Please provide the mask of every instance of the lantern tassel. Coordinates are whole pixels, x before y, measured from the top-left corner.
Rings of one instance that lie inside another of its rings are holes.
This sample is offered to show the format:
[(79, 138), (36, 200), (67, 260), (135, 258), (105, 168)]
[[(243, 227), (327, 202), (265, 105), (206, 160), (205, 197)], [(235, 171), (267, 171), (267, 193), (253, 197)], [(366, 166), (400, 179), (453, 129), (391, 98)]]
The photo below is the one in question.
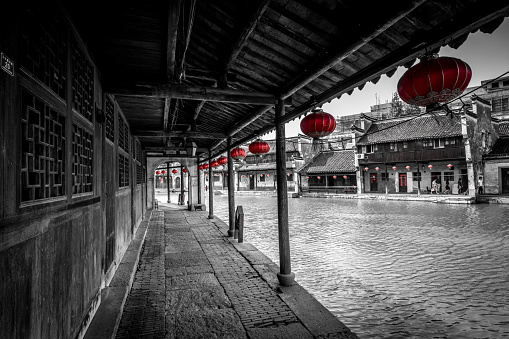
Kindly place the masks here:
[(311, 149), (314, 155), (315, 154), (321, 152), (323, 149), (322, 141), (318, 138), (313, 138), (312, 144), (312, 148)]

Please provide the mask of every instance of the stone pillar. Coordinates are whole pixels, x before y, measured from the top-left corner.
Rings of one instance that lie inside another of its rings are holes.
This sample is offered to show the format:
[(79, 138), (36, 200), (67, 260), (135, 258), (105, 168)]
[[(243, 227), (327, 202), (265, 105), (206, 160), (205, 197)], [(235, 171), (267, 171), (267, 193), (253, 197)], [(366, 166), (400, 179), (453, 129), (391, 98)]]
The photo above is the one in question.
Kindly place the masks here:
[(166, 175), (167, 189), (167, 203), (169, 203), (171, 202), (170, 197), (170, 185), (169, 183), (171, 179), (170, 172), (169, 162), (167, 162), (167, 167), (166, 171), (167, 171)]
[(228, 195), (229, 217), (229, 225), (228, 236), (233, 238), (235, 227), (235, 203), (234, 186), (235, 186), (233, 170), (234, 168), (233, 158), (231, 156), (231, 149), (232, 139), (230, 136), (227, 140), (227, 146), (228, 168), (228, 173), (227, 177), (228, 187)]
[(281, 98), (277, 100), (276, 110), (276, 117), (275, 121), (276, 129), (276, 155), (277, 177), (277, 194), (278, 216), (279, 253), (280, 255), (280, 271), (277, 275), (280, 284), (284, 286), (289, 286), (295, 284), (295, 274), (291, 270), (290, 247), (289, 236), (288, 213), (288, 202), (286, 172), (285, 125), (281, 121), (284, 114), (284, 102)]

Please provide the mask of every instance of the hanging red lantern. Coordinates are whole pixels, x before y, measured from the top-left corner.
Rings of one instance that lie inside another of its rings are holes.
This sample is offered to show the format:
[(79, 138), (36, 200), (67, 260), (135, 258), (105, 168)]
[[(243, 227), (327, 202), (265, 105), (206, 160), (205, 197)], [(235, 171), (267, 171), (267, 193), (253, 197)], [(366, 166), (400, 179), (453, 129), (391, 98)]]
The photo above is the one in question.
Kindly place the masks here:
[(397, 87), (400, 98), (407, 103), (417, 106), (426, 106), (437, 103), (450, 101), (460, 95), (467, 87), (472, 76), (471, 68), (463, 61), (459, 59), (448, 57), (438, 57), (436, 58), (424, 58), (416, 65), (407, 70), (400, 79)]
[(448, 164), (447, 166), (450, 170), (453, 166), (452, 164)]
[(395, 166), (393, 166), (392, 169), (395, 170), (398, 168)]
[(158, 175), (162, 173), (160, 171), (156, 171), (155, 174)]
[(244, 178), (246, 176), (243, 175), (240, 177)]
[(379, 167), (375, 167), (375, 169), (377, 172), (380, 168)]
[(320, 109), (316, 109), (318, 110), (313, 110), (311, 114), (307, 115), (301, 122), (300, 126), (303, 133), (308, 136), (314, 138), (318, 138), (327, 136), (335, 131), (336, 125), (336, 120), (331, 114), (324, 112)]
[(307, 175), (306, 179), (310, 179), (309, 175), (308, 177)]
[(260, 174), (260, 177), (263, 177), (263, 174)]
[(250, 175), (250, 177), (253, 177), (253, 175)]
[(178, 173), (178, 170), (174, 169), (172, 171), (173, 175), (174, 174)]
[(343, 178), (346, 179), (348, 178), (347, 175), (344, 175)]
[(166, 174), (167, 172), (168, 171), (164, 170), (160, 172), (163, 174)]
[(219, 165), (224, 165), (228, 163), (228, 158), (223, 156), (224, 157), (220, 157), (217, 161)]
[(332, 177), (335, 179), (338, 177), (335, 175)]
[(316, 177), (319, 179), (321, 179), (321, 176)]
[(433, 165), (429, 164), (431, 165), (428, 165), (428, 168), (431, 169), (433, 168)]
[(187, 173), (188, 172), (187, 168), (184, 168), (183, 171), (183, 173)]
[(270, 174), (267, 174), (267, 177), (270, 177)]
[(365, 167), (364, 170), (367, 171), (369, 170), (369, 167)]
[(406, 166), (406, 169), (409, 170), (411, 169), (411, 166)]
[(242, 148), (234, 148), (230, 153), (231, 157), (235, 160), (241, 160), (245, 158), (246, 156), (246, 151)]
[(267, 153), (270, 151), (270, 145), (266, 142), (260, 139), (258, 139), (250, 144), (249, 146), (249, 150), (252, 154), (259, 155)]
[(204, 170), (208, 169), (209, 167), (209, 165), (210, 164), (206, 163), (202, 165)]
[(218, 161), (215, 160), (211, 162), (210, 166), (212, 167), (216, 167), (220, 166), (218, 162)]
[(203, 165), (199, 165), (198, 168), (199, 170), (203, 170)]
[(290, 174), (292, 173), (287, 173), (288, 176), (292, 175)]

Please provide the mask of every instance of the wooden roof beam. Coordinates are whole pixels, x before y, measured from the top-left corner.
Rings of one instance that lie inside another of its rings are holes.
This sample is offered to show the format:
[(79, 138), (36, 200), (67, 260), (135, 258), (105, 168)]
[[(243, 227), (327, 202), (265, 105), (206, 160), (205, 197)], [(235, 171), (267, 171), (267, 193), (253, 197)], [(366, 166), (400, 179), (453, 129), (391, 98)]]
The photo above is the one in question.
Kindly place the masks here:
[(176, 56), (176, 52), (178, 36), (178, 29), (180, 16), (180, 12), (182, 0), (168, 0), (168, 11), (167, 44), (167, 77), (171, 83), (175, 78)]
[(195, 10), (196, 0), (185, 0), (184, 7), (185, 9), (187, 6), (187, 13), (182, 13), (184, 17), (183, 20), (185, 21), (184, 26), (186, 27), (185, 38), (182, 42), (182, 47), (178, 68), (176, 72), (175, 78), (180, 81), (184, 74), (186, 54), (189, 44), (193, 26), (194, 22)]
[[(275, 105), (277, 98), (273, 94), (250, 91), (243, 91), (231, 89), (225, 89), (210, 87), (206, 87), (179, 85), (135, 86), (137, 87), (121, 86), (108, 88), (107, 92), (117, 96), (145, 97), (162, 98), (170, 98), (192, 100), (200, 100), (220, 102), (231, 102), (243, 104), (260, 105)], [(288, 106), (292, 104), (292, 100), (288, 99), (284, 104)]]
[(408, 3), (407, 7), (397, 12), (395, 16), (387, 20), (385, 20), (383, 24), (373, 29), (372, 32), (365, 37), (363, 37), (351, 44), (345, 45), (334, 53), (329, 53), (312, 67), (294, 79), (283, 88), (281, 92), (281, 97), (286, 98), (290, 96), (303, 87), (312, 81), (357, 50), (375, 38), (411, 12), (428, 0), (413, 0)]
[(220, 139), (228, 137), (223, 133), (218, 133), (198, 131), (135, 131), (132, 136), (147, 138), (185, 138), (208, 139)]
[(226, 74), (231, 67), (252, 33), (258, 24), (263, 15), (271, 1), (272, 0), (259, 0), (254, 8), (249, 12), (250, 14), (249, 18), (245, 21), (245, 25), (235, 30), (239, 32), (239, 34), (236, 39), (232, 45), (225, 62), (223, 73)]

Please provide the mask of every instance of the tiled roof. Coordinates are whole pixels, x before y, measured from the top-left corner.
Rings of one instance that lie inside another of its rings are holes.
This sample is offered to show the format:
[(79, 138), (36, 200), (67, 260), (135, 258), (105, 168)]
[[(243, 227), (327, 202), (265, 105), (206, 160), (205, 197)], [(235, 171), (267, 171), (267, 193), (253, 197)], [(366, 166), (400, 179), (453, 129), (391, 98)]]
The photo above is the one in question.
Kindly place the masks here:
[[(238, 172), (257, 171), (276, 170), (276, 165), (275, 161), (270, 163), (250, 164), (246, 164), (242, 166), (242, 167), (238, 169)], [(292, 162), (287, 162), (286, 165), (287, 169), (289, 169), (293, 168)]]
[(420, 117), (410, 117), (404, 120), (398, 119), (381, 121), (373, 123), (365, 134), (361, 136), (357, 144), (361, 145), (392, 142), (417, 139), (450, 137), (462, 135), (461, 130), (461, 124), (458, 118), (451, 119), (450, 116), (440, 115), (433, 116), (427, 115)]
[(320, 153), (312, 159), (312, 161), (304, 166), (299, 172), (303, 172), (308, 174), (323, 173), (336, 173), (355, 172), (355, 155), (353, 150), (344, 150), (342, 151), (325, 151)]
[(488, 155), (488, 157), (492, 157), (509, 156), (509, 137), (500, 137), (496, 142), (492, 150)]
[(499, 131), (500, 135), (502, 135), (509, 136), (509, 121), (504, 121), (499, 124)]
[[(311, 143), (310, 138), (309, 138), (305, 136), (298, 136), (300, 137), (296, 137), (286, 138), (285, 143), (286, 141), (286, 152), (296, 152), (300, 149), (298, 147), (299, 140), (299, 138), (301, 143)], [(272, 154), (276, 152), (276, 141), (274, 140), (263, 140), (268, 143), (270, 147), (270, 152), (269, 150), (268, 154)], [(249, 144), (244, 144), (246, 145), (243, 145), (248, 153), (246, 154), (249, 156), (254, 156), (253, 154), (249, 153)]]

